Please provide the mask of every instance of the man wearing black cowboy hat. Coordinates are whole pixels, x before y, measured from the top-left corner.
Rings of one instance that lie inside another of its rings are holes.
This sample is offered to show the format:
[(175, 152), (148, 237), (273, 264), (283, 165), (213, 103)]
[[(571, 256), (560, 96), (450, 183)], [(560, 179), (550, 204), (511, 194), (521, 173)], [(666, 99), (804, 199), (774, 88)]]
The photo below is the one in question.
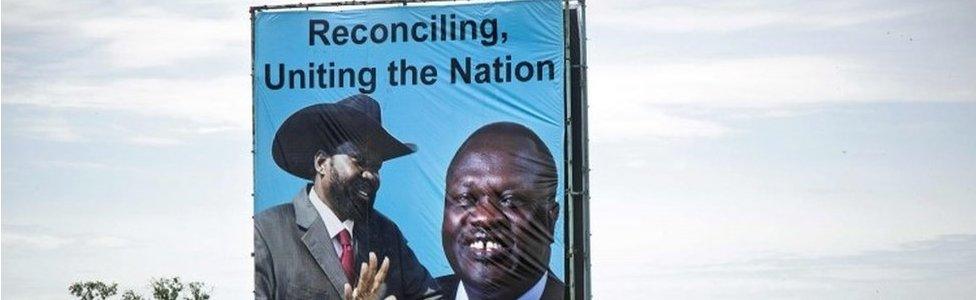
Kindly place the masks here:
[[(277, 165), (290, 174), (310, 181), (290, 203), (275, 206), (255, 216), (255, 295), (257, 299), (373, 299), (390, 295), (400, 299), (437, 298), (437, 284), (417, 259), (396, 225), (372, 207), (380, 182), (378, 173), (383, 161), (414, 153), (415, 146), (401, 142), (388, 133), (381, 125), (380, 108), (375, 100), (365, 95), (356, 95), (334, 103), (316, 104), (302, 109), (291, 115), (278, 129), (272, 145), (272, 155)], [(382, 267), (378, 266), (376, 256), (385, 258)]]

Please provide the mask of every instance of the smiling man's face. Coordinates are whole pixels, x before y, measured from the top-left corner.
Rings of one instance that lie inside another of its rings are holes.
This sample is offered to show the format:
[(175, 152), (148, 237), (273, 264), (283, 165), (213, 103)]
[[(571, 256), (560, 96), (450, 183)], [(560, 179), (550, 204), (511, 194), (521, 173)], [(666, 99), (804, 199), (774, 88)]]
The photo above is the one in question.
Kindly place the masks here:
[(336, 214), (342, 220), (350, 219), (357, 222), (365, 220), (371, 212), (380, 183), (379, 176), (380, 162), (358, 147), (354, 143), (346, 142), (336, 148), (335, 154), (329, 156), (321, 154), (316, 156), (315, 162), (319, 177), (315, 184), (318, 192), (328, 195), (324, 201)]
[(483, 136), (473, 136), (457, 154), (449, 170), (446, 180), (445, 207), (442, 234), (444, 250), (449, 262), (466, 287), (478, 289), (482, 295), (494, 298), (515, 298), (535, 282), (547, 270), (555, 221), (558, 216), (558, 206), (553, 200), (557, 180), (551, 156), (540, 152), (532, 140), (516, 135), (483, 134)]

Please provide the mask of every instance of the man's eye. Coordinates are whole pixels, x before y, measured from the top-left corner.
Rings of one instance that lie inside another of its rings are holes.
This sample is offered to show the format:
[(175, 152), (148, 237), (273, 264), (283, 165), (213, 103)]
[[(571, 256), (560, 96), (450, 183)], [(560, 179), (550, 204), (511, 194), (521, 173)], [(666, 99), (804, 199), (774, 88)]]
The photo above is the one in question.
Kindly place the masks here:
[(462, 194), (455, 197), (455, 199), (456, 203), (461, 206), (464, 207), (469, 207), (474, 205), (475, 199), (469, 194)]
[(503, 206), (510, 207), (514, 207), (522, 205), (523, 201), (519, 198), (515, 196), (504, 196), (499, 200), (499, 204)]
[(361, 167), (366, 169), (373, 170), (378, 170), (381, 162), (373, 159), (360, 157), (354, 157), (353, 156), (352, 161)]

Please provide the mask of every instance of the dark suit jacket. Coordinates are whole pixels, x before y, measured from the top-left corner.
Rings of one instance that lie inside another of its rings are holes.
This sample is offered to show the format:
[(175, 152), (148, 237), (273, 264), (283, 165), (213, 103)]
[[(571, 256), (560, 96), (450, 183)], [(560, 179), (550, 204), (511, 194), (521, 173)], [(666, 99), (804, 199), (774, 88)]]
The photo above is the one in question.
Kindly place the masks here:
[[(544, 290), (540, 299), (543, 300), (564, 300), (565, 284), (550, 273), (547, 278)], [(436, 279), (441, 289), (444, 300), (454, 300), (457, 294), (457, 290), (459, 286), (460, 277), (453, 274), (439, 277)], [(506, 299), (496, 299), (499, 300), (508, 300)]]
[[(347, 280), (332, 242), (330, 234), (321, 218), (309, 200), (306, 187), (289, 203), (275, 206), (254, 216), (255, 299), (341, 299)], [(439, 297), (436, 283), (424, 267), (420, 264), (396, 225), (380, 213), (374, 210), (370, 219), (364, 224), (357, 223), (354, 229), (356, 268), (363, 262), (368, 260), (368, 252), (375, 252), (378, 258), (389, 257), (390, 267), (386, 282), (386, 295), (394, 295), (399, 299), (418, 299)]]

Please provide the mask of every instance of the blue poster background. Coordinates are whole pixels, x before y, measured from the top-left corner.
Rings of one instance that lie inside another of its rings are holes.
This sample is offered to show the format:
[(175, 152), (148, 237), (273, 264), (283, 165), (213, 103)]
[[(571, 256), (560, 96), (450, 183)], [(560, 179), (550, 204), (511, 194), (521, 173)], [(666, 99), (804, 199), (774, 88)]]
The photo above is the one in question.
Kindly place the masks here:
[[(278, 127), (292, 113), (311, 104), (337, 101), (360, 92), (358, 87), (271, 90), (265, 83), (264, 64), (270, 64), (273, 71), (280, 62), (288, 68), (307, 68), (308, 64), (334, 62), (337, 67), (373, 67), (377, 69), (376, 90), (370, 94), (381, 106), (384, 127), (399, 140), (417, 144), (420, 151), (384, 163), (375, 207), (399, 226), (420, 261), (434, 277), (453, 273), (444, 256), (441, 241), (441, 227), (447, 166), (460, 145), (474, 130), (486, 124), (499, 121), (517, 122), (535, 130), (554, 154), (559, 176), (557, 200), (564, 210), (564, 117), (563, 38), (561, 0), (517, 1), (455, 5), (393, 7), (334, 11), (299, 10), (257, 12), (254, 22), (254, 214), (275, 205), (289, 202), (307, 182), (283, 171), (274, 162), (270, 154), (271, 144)], [(507, 34), (507, 42), (486, 46), (476, 41), (452, 41), (330, 45), (309, 46), (309, 19), (327, 19), (331, 26), (423, 21), (440, 14), (454, 14), (459, 19), (481, 20), (492, 17), (498, 19), (498, 30)], [(550, 60), (555, 63), (555, 79), (482, 84), (449, 83), (450, 58), (470, 57), (476, 62), (488, 62), (511, 55), (513, 62)], [(389, 62), (405, 59), (413, 66), (434, 65), (438, 69), (437, 84), (389, 87), (386, 68)], [(558, 278), (564, 279), (563, 225), (566, 216), (560, 212), (549, 266)]]

